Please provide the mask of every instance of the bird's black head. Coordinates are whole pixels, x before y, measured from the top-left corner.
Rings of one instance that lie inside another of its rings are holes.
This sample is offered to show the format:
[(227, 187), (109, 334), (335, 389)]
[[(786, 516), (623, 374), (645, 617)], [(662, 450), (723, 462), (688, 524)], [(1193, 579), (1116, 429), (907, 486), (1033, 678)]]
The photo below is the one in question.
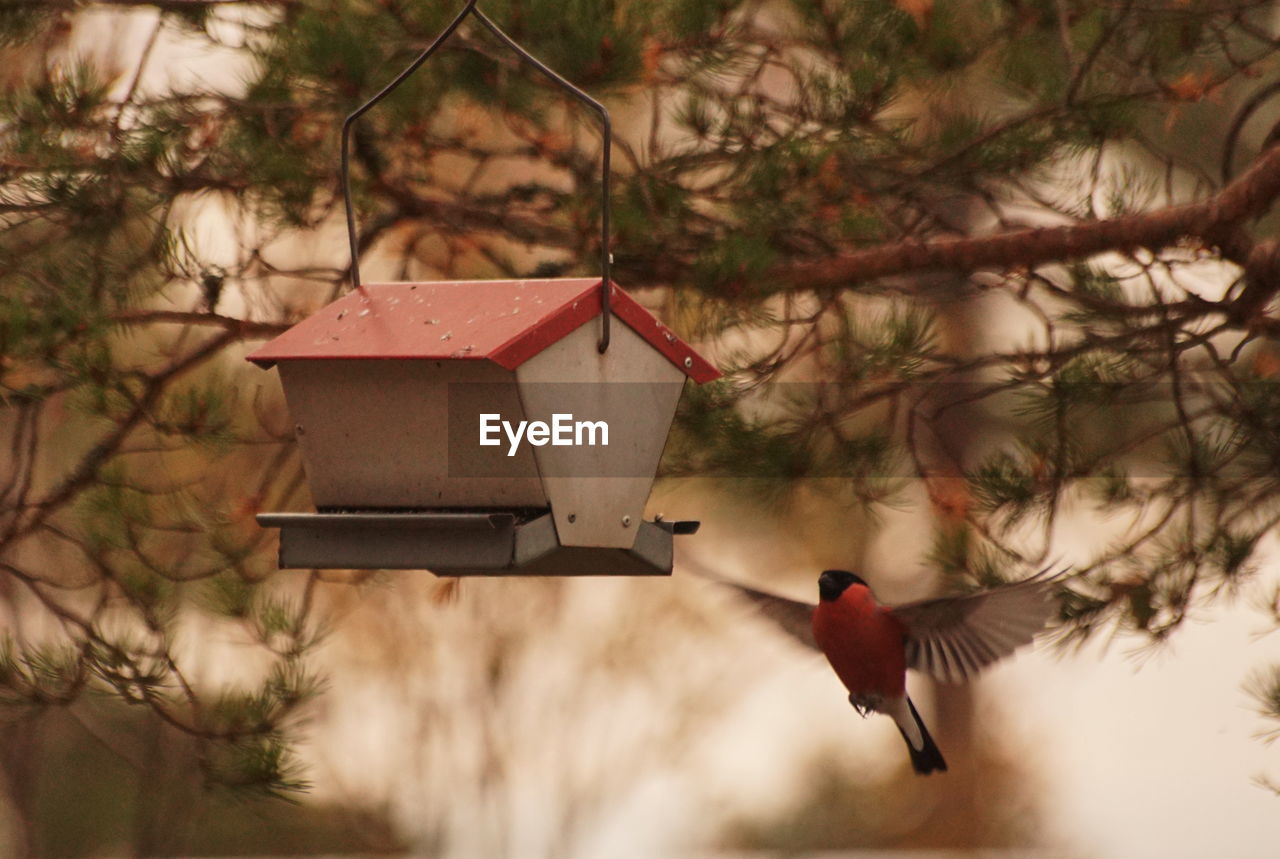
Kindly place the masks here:
[(867, 587), (866, 582), (854, 573), (842, 570), (827, 570), (820, 575), (818, 581), (820, 597), (821, 601), (833, 601), (839, 598), (848, 587), (855, 584)]

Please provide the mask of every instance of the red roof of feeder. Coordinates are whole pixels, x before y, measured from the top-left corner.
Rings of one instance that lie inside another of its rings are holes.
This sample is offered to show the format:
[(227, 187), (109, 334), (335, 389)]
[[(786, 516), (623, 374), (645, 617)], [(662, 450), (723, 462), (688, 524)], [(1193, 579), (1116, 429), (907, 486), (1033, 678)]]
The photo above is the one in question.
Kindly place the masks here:
[[(250, 354), (247, 359), (267, 368), (280, 360), (313, 359), (383, 359), (490, 360), (507, 369), (515, 368), (601, 313), (600, 278), (366, 284), (320, 310)], [(612, 316), (621, 320), (699, 384), (720, 377), (720, 372), (616, 285), (611, 285)]]

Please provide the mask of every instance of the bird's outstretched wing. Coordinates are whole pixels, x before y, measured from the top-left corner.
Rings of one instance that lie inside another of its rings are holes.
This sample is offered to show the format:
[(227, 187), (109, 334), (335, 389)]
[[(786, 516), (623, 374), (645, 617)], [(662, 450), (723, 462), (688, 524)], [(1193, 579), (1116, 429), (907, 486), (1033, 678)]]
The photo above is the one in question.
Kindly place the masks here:
[(816, 650), (820, 650), (814, 638), (811, 625), (814, 605), (801, 601), (793, 600), (717, 577), (714, 580), (732, 588), (753, 602), (763, 614), (802, 644)]
[(1029, 643), (1044, 627), (1055, 608), (1053, 593), (1064, 574), (1048, 575), (1046, 570), (1028, 579), (969, 595), (937, 598), (894, 606), (890, 613), (906, 627), (906, 659), (908, 667), (945, 682), (959, 682), (970, 679), (982, 669)]

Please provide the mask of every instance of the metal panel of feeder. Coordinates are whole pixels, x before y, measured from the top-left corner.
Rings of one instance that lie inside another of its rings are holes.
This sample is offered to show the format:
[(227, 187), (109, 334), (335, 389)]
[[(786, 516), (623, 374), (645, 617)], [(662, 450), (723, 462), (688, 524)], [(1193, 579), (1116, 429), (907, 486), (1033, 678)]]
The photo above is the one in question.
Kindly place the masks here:
[(635, 545), (625, 549), (561, 547), (550, 514), (523, 521), (510, 513), (427, 513), (258, 514), (261, 525), (281, 528), (280, 567), (288, 569), (328, 567), (367, 569), (429, 569), (441, 575), (460, 576), (481, 575), (667, 575), (672, 571), (672, 534), (679, 527), (697, 523), (639, 522)]
[[(450, 421), (466, 420), (466, 394), (483, 399), (485, 407), (518, 417), (522, 411), (513, 373), (488, 362), (401, 360), (329, 360), (280, 361), (281, 380), (305, 462), (314, 502), (320, 509), (494, 507), (544, 507), (548, 505), (530, 448), (522, 447), (512, 459), (491, 448), (448, 444), (448, 439), (465, 432), (468, 438), (476, 433), (474, 426), (450, 427)], [(478, 458), (501, 456), (501, 478), (457, 476), (486, 473)]]
[(685, 379), (685, 373), (627, 326), (617, 326), (609, 350), (602, 354), (595, 348), (597, 333), (593, 326), (583, 325), (515, 370), (524, 411), (530, 419), (550, 423), (556, 413), (607, 423), (611, 434), (608, 445), (545, 445), (532, 448), (563, 546), (626, 548), (634, 546), (644, 510)]
[[(599, 278), (561, 278), (540, 280), (466, 281), (367, 284), (335, 301), (253, 352), (248, 359), (266, 368), (280, 361), (333, 359), (354, 360), (421, 359), (473, 362), (489, 361), (509, 370), (517, 367), (590, 320), (598, 320), (602, 311)], [(611, 285), (611, 312), (693, 380), (701, 384), (719, 377), (719, 372), (618, 286)]]
[(380, 569), (462, 568), (482, 570), (503, 570), (511, 567), (516, 530), (516, 517), (510, 514), (468, 513), (355, 513), (329, 514), (270, 513), (257, 515), (261, 525), (281, 528), (279, 560), (282, 569), (325, 568)]
[[(372, 283), (345, 295), (283, 333), (250, 357), (262, 365), (278, 360), (339, 358), (350, 359), (412, 358), (450, 360), (489, 360), (510, 370), (600, 312), (599, 278), (554, 278), (556, 279)], [(594, 306), (587, 300), (595, 294)]]

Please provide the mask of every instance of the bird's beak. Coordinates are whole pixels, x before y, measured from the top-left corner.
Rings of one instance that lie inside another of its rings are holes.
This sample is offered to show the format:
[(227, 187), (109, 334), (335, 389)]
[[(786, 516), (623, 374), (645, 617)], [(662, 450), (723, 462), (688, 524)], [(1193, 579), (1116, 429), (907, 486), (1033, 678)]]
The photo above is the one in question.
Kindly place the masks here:
[(820, 599), (823, 601), (832, 601), (838, 599), (843, 590), (836, 578), (830, 571), (822, 573), (819, 577), (818, 582)]

